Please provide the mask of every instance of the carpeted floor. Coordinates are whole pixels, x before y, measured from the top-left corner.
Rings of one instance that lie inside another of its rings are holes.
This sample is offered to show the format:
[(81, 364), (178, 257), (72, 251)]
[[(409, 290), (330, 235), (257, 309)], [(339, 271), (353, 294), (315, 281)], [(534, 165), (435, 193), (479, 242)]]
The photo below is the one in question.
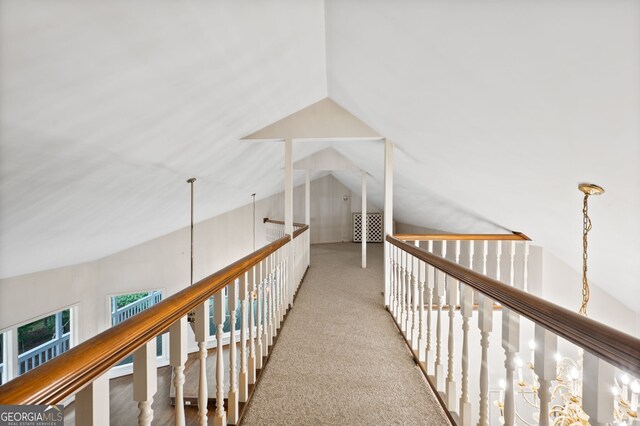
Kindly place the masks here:
[(369, 244), (369, 268), (363, 270), (360, 266), (360, 245), (352, 243), (312, 245), (311, 266), (281, 333), (265, 371), (243, 420), (243, 425), (445, 425), (449, 422), (414, 362), (383, 303), (382, 244)]

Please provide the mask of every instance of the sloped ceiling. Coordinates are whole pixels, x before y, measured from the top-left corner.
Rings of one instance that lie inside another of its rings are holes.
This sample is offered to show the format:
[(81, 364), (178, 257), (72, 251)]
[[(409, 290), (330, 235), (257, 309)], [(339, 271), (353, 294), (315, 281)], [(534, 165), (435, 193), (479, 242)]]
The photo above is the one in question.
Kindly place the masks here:
[[(95, 259), (184, 227), (188, 221), (188, 177), (196, 176), (197, 221), (248, 203), (254, 191), (261, 198), (282, 190), (282, 144), (239, 141), (244, 137), (328, 96), (395, 144), (395, 215), (397, 220), (454, 232), (523, 231), (573, 267), (580, 270), (581, 197), (575, 186), (582, 181), (594, 181), (607, 189), (605, 196), (591, 199), (590, 277), (640, 312), (636, 281), (640, 273), (640, 170), (640, 3), (631, 0), (574, 2), (438, 1), (367, 1), (366, 8), (360, 0), (130, 2), (4, 1), (0, 5), (0, 276), (6, 277)], [(382, 206), (382, 145), (378, 142), (296, 143), (294, 160), (331, 147), (370, 173), (370, 200)], [(359, 191), (359, 177), (351, 171), (338, 171), (333, 174), (354, 191)]]
[(0, 6), (0, 170), (0, 275), (6, 277), (96, 259), (188, 225), (189, 193), (186, 178), (196, 176), (197, 221), (249, 203), (253, 192), (261, 198), (282, 190), (282, 145), (240, 143), (239, 138), (326, 97), (324, 4), (321, 0), (252, 2), (222, 1), (154, 1), (112, 2), (61, 0), (48, 1), (1, 1)]
[[(359, 0), (326, 0), (327, 73), (329, 97), (395, 143), (395, 218), (409, 223), (457, 232), (482, 231), (492, 222), (503, 228), (522, 231), (574, 268), (581, 271), (582, 194), (576, 189), (579, 182), (595, 182), (607, 189), (604, 196), (590, 198), (590, 215), (594, 224), (590, 237), (590, 279), (639, 312), (640, 236), (640, 1), (566, 1), (524, 2), (490, 1), (416, 1), (398, 2), (371, 0), (364, 8)], [(374, 154), (363, 150), (353, 153), (347, 146), (339, 152), (366, 165)], [(357, 191), (358, 183), (345, 176), (343, 183)]]

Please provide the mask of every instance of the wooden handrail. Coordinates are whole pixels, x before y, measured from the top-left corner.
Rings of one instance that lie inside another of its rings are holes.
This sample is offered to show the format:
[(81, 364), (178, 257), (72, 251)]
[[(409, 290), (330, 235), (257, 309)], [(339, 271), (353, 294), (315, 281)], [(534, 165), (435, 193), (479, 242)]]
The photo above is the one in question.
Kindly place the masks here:
[(637, 377), (640, 376), (640, 339), (556, 305), (538, 297), (471, 270), (392, 236), (387, 236), (386, 241), (435, 267), (443, 272), (486, 295), (495, 301), (538, 324), (559, 336), (579, 346), (616, 367), (620, 368)]
[(395, 238), (405, 241), (427, 241), (431, 240), (440, 241), (471, 240), (501, 240), (505, 241), (509, 240), (522, 241), (531, 241), (529, 237), (522, 233), (513, 231), (512, 234), (408, 234), (394, 234)]
[(302, 227), (298, 229), (294, 230), (293, 235), (294, 240), (296, 238), (303, 233), (309, 229), (309, 225), (305, 225), (301, 224)]
[(227, 285), (291, 240), (289, 234), (281, 238), (235, 262), (134, 316), (97, 335), (59, 356), (0, 387), (0, 404), (58, 404), (71, 395), (75, 394), (124, 358), (158, 335), (166, 331), (170, 326)]
[[(274, 220), (267, 218), (263, 218), (263, 223), (271, 223), (280, 225), (284, 225), (285, 223), (286, 222), (278, 220)], [(293, 225), (294, 226), (300, 228), (307, 226), (309, 226), (302, 223), (298, 223), (294, 222)]]

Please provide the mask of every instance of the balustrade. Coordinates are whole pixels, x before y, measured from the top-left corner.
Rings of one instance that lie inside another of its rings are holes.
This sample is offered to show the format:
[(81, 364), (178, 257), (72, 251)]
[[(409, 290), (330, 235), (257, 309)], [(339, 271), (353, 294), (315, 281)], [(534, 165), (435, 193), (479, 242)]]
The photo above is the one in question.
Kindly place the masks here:
[[(523, 234), (505, 235), (411, 235), (388, 236), (391, 295), (390, 313), (404, 336), (423, 372), (456, 423), (461, 425), (570, 424), (629, 424), (637, 421), (640, 392), (640, 340), (543, 300), (526, 292), (529, 288), (529, 242)], [(491, 345), (494, 320), (500, 324), (500, 344)], [(530, 360), (524, 361), (522, 341), (529, 341)], [(475, 316), (477, 320), (477, 331), (469, 327)], [(446, 327), (448, 331), (446, 345), (442, 331)], [(425, 241), (426, 248), (420, 248), (419, 241)], [(559, 355), (560, 339), (563, 355)]]
[[(172, 385), (175, 403), (175, 425), (186, 424), (184, 405), (185, 366), (187, 359), (187, 314), (194, 312), (192, 325), (198, 347), (198, 424), (207, 425), (212, 415), (214, 425), (237, 424), (241, 418), (240, 403), (250, 399), (249, 384), (255, 384), (288, 310), (308, 266), (309, 228), (305, 226), (295, 230), (293, 237), (285, 236), (163, 301), (159, 293), (154, 292), (113, 314), (123, 318), (135, 312), (137, 316), (123, 321), (45, 364), (0, 387), (0, 404), (58, 404), (71, 395), (76, 395), (77, 424), (109, 424), (108, 380), (105, 373), (123, 358), (133, 353), (133, 399), (139, 406), (138, 425), (150, 425), (153, 419), (152, 403), (157, 389), (156, 336), (168, 330), (170, 339), (170, 363), (173, 373)], [(215, 407), (213, 413), (208, 412), (209, 400), (207, 381), (207, 339), (209, 335), (209, 302), (213, 295), (216, 346), (215, 367)], [(50, 346), (68, 345), (69, 333), (54, 343), (50, 342), (22, 355), (32, 360), (36, 353), (60, 353), (62, 349), (50, 350)], [(226, 318), (226, 302), (230, 318), (229, 346), (226, 350), (223, 342), (223, 329)], [(286, 272), (290, 260), (294, 266), (294, 275), (289, 277)], [(225, 392), (225, 369), (229, 370), (229, 390)], [(240, 324), (239, 343), (235, 331), (238, 320)], [(228, 362), (222, 353), (228, 350)]]

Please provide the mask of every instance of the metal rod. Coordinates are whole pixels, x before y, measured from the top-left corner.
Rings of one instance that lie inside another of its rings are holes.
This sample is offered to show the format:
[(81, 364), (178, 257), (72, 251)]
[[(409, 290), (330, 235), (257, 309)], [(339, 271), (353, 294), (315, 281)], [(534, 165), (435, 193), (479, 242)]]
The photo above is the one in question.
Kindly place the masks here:
[(193, 183), (197, 180), (195, 178), (191, 178), (186, 181), (190, 184), (190, 192), (191, 196), (190, 205), (191, 209), (190, 216), (191, 214), (190, 233), (190, 284), (193, 284), (193, 273), (194, 269), (193, 265), (194, 253), (194, 187)]
[(252, 193), (254, 194), (251, 194), (253, 201), (252, 199), (253, 207), (253, 251), (257, 250), (256, 249), (256, 243), (255, 245), (256, 239), (256, 210), (255, 199), (256, 193)]

